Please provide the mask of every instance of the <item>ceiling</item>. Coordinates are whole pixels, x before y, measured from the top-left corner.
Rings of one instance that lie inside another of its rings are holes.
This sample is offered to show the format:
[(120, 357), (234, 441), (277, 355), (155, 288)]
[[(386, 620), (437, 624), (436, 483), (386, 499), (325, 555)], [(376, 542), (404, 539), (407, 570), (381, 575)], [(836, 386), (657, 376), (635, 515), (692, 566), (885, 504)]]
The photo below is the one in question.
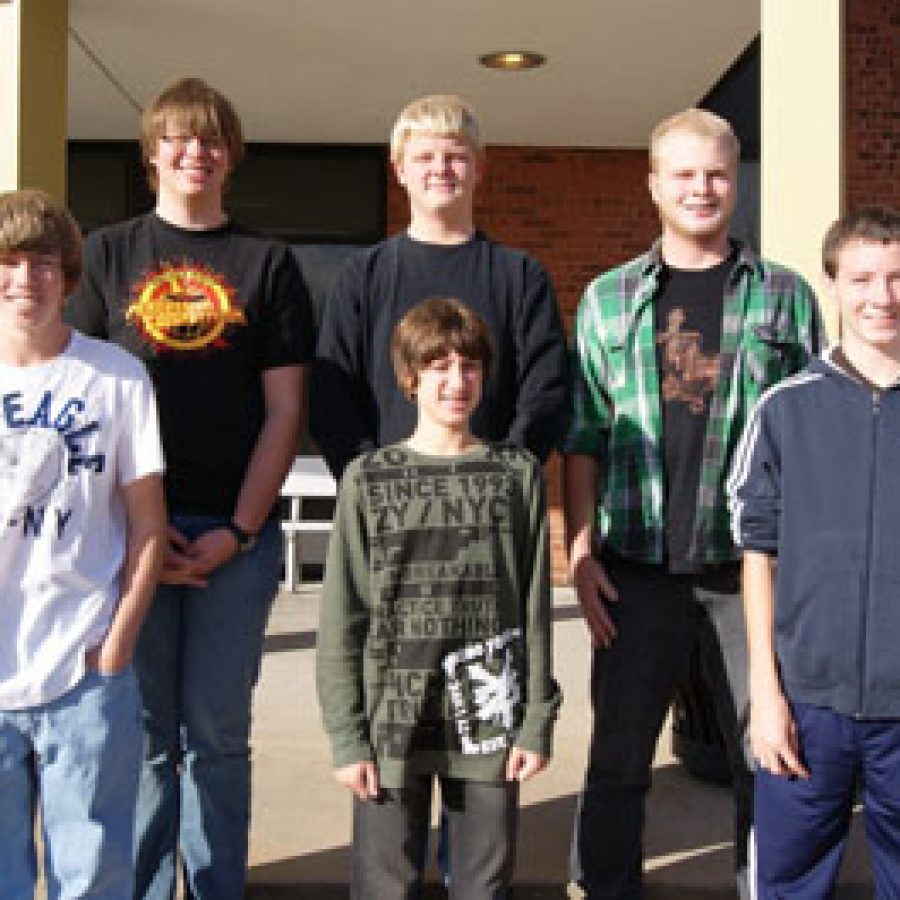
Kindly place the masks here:
[[(642, 147), (656, 121), (701, 99), (759, 31), (759, 3), (749, 0), (460, 0), (439, 3), (434, 0), (69, 0), (69, 135), (74, 138), (114, 139), (136, 137), (137, 110), (174, 78), (189, 74), (204, 77), (235, 101), (249, 140), (312, 143), (383, 143), (394, 117), (405, 101), (429, 92), (460, 92), (476, 105), (489, 143), (581, 147)], [(548, 58), (543, 69), (518, 73), (490, 71), (480, 66), (477, 57), (489, 51), (509, 48), (538, 50)]]

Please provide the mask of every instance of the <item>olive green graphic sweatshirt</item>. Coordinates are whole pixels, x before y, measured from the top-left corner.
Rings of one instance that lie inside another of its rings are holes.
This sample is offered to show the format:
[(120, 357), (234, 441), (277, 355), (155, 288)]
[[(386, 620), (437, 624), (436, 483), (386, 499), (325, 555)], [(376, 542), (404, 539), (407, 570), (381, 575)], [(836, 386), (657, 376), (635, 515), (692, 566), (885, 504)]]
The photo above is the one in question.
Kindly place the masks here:
[(502, 781), (507, 750), (513, 745), (549, 756), (552, 726), (562, 697), (551, 673), (551, 598), (545, 492), (540, 464), (528, 451), (485, 444), (457, 456), (429, 456), (397, 444), (362, 455), (348, 467), (342, 480), (326, 565), (317, 654), (317, 683), (320, 704), (336, 767), (367, 760), (376, 760), (383, 787), (402, 787), (407, 775), (429, 773), (480, 781)]

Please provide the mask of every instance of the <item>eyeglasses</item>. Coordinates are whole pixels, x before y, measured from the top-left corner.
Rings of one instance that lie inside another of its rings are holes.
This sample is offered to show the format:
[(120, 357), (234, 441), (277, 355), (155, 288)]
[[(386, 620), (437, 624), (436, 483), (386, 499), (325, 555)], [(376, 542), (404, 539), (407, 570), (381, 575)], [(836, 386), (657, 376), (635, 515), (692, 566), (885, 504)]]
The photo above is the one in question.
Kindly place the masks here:
[(195, 139), (203, 150), (213, 152), (223, 152), (225, 149), (224, 141), (218, 137), (205, 137), (194, 134), (176, 134), (172, 135), (161, 135), (160, 140), (178, 151), (184, 151)]

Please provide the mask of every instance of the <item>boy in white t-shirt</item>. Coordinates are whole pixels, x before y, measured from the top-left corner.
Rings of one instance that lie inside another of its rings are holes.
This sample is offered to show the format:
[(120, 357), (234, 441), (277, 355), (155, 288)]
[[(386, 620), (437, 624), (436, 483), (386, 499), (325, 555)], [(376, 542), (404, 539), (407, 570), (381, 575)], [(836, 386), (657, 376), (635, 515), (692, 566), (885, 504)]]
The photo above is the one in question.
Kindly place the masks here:
[(71, 215), (41, 192), (24, 190), (0, 195), (0, 897), (25, 897), (33, 894), (37, 868), (33, 816), (39, 802), (44, 834), (46, 879), (49, 897), (130, 898), (133, 890), (133, 821), (142, 746), (138, 689), (130, 664), (133, 648), (160, 569), (165, 533), (161, 451), (153, 390), (141, 364), (118, 347), (85, 337), (62, 322), (62, 307), (81, 274), (81, 240)]

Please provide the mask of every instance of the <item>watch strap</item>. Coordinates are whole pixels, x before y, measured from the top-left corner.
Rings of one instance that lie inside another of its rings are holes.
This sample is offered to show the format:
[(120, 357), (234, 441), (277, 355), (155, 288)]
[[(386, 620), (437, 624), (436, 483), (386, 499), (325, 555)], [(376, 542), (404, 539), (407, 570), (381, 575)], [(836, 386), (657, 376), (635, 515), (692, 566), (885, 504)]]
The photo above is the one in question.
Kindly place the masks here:
[(256, 539), (256, 535), (243, 529), (233, 521), (227, 521), (223, 526), (231, 532), (237, 541), (240, 552), (245, 552), (254, 546)]

